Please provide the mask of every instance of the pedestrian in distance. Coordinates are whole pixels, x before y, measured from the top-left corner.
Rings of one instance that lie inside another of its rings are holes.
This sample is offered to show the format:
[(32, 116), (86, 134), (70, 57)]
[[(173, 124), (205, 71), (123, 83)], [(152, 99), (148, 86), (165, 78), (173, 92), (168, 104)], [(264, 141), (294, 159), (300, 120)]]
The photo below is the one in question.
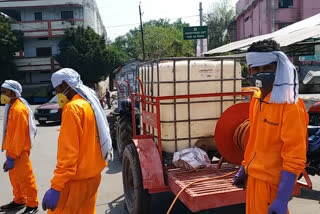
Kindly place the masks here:
[(112, 143), (109, 132), (109, 126), (106, 117), (94, 90), (91, 89), (83, 84), (78, 73), (72, 69), (66, 68), (54, 72), (51, 79), (53, 86), (57, 92), (59, 106), (62, 108), (62, 120), (58, 142), (57, 163), (53, 178), (51, 181), (51, 188), (46, 192), (42, 202), (43, 209), (48, 211), (48, 213), (61, 214), (92, 214), (96, 212), (95, 205), (98, 189), (101, 179), (101, 172), (106, 166), (108, 161), (112, 156)]
[(11, 80), (6, 80), (1, 87), (1, 103), (5, 105), (3, 131), (2, 151), (6, 151), (6, 160), (3, 166), (4, 172), (8, 172), (11, 184), (13, 188), (13, 193), (14, 197), (13, 201), (6, 205), (0, 207), (0, 212), (8, 212), (26, 207), (23, 214), (33, 214), (38, 212), (38, 202), (36, 181), (34, 176), (31, 162), (29, 158), (30, 154), (31, 146), (36, 134), (36, 126), (34, 121), (32, 109), (26, 100), (21, 97), (22, 87), (17, 81)]
[(288, 214), (288, 203), (298, 177), (303, 172), (306, 162), (306, 156), (308, 115), (303, 102), (298, 96), (299, 88), (298, 74), (294, 66), (283, 52), (281, 52), (279, 44), (273, 40), (264, 40), (252, 44), (249, 48), (247, 52), (246, 58), (253, 85), (260, 88), (260, 91), (255, 94), (251, 100), (249, 113), (250, 127), (250, 134), (248, 143), (245, 153), (244, 160), (240, 169), (234, 178), (234, 184), (240, 188), (247, 188), (246, 199), (246, 214)]
[(110, 102), (111, 96), (109, 91), (107, 88), (106, 93), (106, 104), (108, 105), (108, 109), (112, 108), (111, 107), (111, 103)]

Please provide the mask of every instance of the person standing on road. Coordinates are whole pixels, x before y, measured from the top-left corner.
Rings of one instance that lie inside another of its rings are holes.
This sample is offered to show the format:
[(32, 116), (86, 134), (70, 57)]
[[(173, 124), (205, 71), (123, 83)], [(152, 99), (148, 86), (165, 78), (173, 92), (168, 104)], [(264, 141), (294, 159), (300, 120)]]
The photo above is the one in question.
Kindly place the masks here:
[(8, 212), (8, 211), (20, 209), (26, 206), (23, 214), (35, 214), (38, 210), (38, 205), (37, 188), (31, 162), (29, 158), (30, 154), (31, 146), (36, 134), (36, 126), (34, 121), (32, 109), (26, 100), (21, 97), (22, 87), (17, 81), (11, 80), (6, 80), (1, 87), (1, 103), (5, 105), (3, 131), (3, 138), (2, 151), (6, 150), (6, 160), (3, 166), (4, 171), (9, 173), (10, 182), (13, 188), (13, 192), (14, 198), (12, 202), (6, 205), (0, 206), (0, 212)]
[(298, 96), (298, 88), (299, 84), (297, 71), (286, 55), (280, 51), (280, 45), (273, 40), (265, 40), (254, 43), (250, 46), (246, 57), (249, 68), (249, 73), (253, 78), (253, 83), (261, 89), (252, 99), (249, 112), (250, 126), (250, 135), (243, 162), (240, 169), (234, 178), (234, 185), (240, 188), (247, 188), (246, 199), (246, 214), (288, 214), (288, 202), (294, 188), (297, 178), (304, 171), (306, 160), (306, 143), (308, 119), (308, 115), (303, 102)]
[(111, 105), (110, 101), (111, 97), (109, 96), (111, 96), (109, 91), (107, 88), (106, 93), (106, 104), (108, 105), (108, 109), (112, 108), (111, 107)]
[(101, 180), (101, 171), (106, 167), (108, 159), (112, 157), (112, 144), (109, 132), (109, 126), (103, 110), (97, 97), (94, 91), (83, 84), (78, 73), (72, 69), (64, 68), (54, 73), (51, 79), (53, 86), (57, 92), (58, 96), (58, 104), (63, 109), (62, 116), (62, 121), (58, 143), (57, 163), (53, 178), (51, 181), (51, 188), (45, 194), (42, 204), (44, 210), (48, 209), (48, 213), (63, 214), (90, 214), (95, 213), (95, 204), (97, 195), (97, 191)]

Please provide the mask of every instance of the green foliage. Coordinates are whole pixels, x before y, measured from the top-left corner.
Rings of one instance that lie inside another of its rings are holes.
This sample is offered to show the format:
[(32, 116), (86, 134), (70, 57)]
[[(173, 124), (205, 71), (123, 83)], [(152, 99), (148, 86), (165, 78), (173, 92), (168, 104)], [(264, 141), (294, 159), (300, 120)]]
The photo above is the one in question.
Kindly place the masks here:
[[(189, 41), (183, 40), (183, 27), (188, 26), (188, 24), (184, 23), (179, 19), (175, 22), (171, 24), (168, 19), (160, 19), (158, 20), (152, 20), (148, 22), (144, 23), (144, 33), (145, 51), (145, 55), (146, 59), (151, 59), (165, 57), (173, 57), (194, 56), (194, 45), (193, 41)], [(129, 58), (138, 58), (142, 59), (142, 46), (140, 26), (134, 29), (129, 31), (126, 35), (117, 37), (112, 45), (116, 49), (117, 49)]]
[(244, 62), (241, 66), (242, 77), (244, 78), (242, 81), (242, 85), (247, 86), (251, 85), (250, 84), (250, 82), (248, 78), (249, 74), (248, 73), (249, 68), (247, 64), (245, 63)]
[(60, 63), (62, 67), (67, 67), (72, 68), (78, 72), (81, 76), (83, 82), (89, 86), (93, 86), (95, 82), (96, 83), (104, 79), (112, 73), (112, 71), (125, 61), (126, 58), (121, 51), (110, 46), (107, 46), (105, 38), (103, 36), (99, 36), (95, 31), (90, 28), (79, 27), (77, 28), (72, 28), (66, 31), (62, 39), (59, 44), (60, 54), (56, 56), (56, 60)]
[(218, 1), (215, 1), (212, 5), (211, 9), (208, 11), (208, 15), (205, 18), (205, 22), (207, 23), (208, 27), (209, 45), (209, 49), (213, 49), (217, 47), (221, 46), (230, 42), (230, 36), (228, 31), (228, 27), (235, 19), (235, 10), (232, 5), (230, 1), (231, 0), (222, 0)]
[(22, 47), (23, 45), (23, 35), (21, 31), (17, 31), (15, 32), (11, 31), (10, 22), (9, 24), (9, 19), (0, 13), (0, 69), (0, 82), (1, 82), (7, 79), (18, 79), (18, 81), (21, 77), (22, 79), (23, 73), (18, 71), (14, 62), (14, 56), (15, 52), (22, 49), (21, 44), (21, 40), (22, 42)]

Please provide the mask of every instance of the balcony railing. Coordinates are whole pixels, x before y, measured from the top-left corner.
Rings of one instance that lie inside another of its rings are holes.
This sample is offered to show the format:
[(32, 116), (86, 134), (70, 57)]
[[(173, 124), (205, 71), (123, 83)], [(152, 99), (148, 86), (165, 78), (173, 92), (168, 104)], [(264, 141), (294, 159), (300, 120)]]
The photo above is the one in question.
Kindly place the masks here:
[(65, 30), (72, 27), (77, 27), (83, 25), (84, 22), (83, 19), (72, 19), (68, 20), (54, 20), (34, 21), (30, 21), (18, 22), (11, 24), (12, 31), (13, 30), (19, 30), (24, 32), (24, 37), (26, 38), (30, 38), (51, 37), (58, 37), (63, 35)]
[(58, 62), (52, 57), (33, 57), (31, 58), (23, 58), (15, 59), (15, 62), (17, 67), (19, 71), (24, 71), (28, 72), (37, 71), (49, 71), (53, 72), (60, 68), (60, 66)]

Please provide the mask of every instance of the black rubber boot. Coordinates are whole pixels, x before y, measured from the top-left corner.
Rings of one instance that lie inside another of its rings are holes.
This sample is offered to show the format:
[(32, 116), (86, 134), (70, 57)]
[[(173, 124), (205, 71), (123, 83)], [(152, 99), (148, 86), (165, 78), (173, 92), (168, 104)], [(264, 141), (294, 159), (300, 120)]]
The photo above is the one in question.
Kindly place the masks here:
[(38, 212), (38, 207), (26, 207), (25, 211), (21, 214), (34, 214)]
[(16, 203), (13, 201), (9, 203), (9, 204), (1, 206), (0, 208), (0, 212), (4, 212), (13, 210), (17, 210), (21, 209), (25, 207), (25, 204), (20, 204)]

